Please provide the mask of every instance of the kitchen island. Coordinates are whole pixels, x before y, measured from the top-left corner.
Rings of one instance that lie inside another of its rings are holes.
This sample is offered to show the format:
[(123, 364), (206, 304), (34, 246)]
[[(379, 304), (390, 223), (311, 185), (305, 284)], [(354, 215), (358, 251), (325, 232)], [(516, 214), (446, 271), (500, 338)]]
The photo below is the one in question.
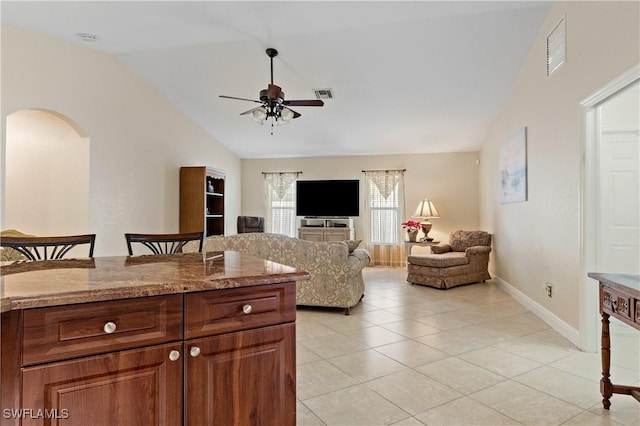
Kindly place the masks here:
[(208, 253), (206, 259), (199, 253), (190, 254), (82, 259), (14, 263), (0, 268), (1, 350), (1, 424), (128, 425), (295, 424), (295, 309), (296, 281), (310, 278), (307, 272), (235, 252)]

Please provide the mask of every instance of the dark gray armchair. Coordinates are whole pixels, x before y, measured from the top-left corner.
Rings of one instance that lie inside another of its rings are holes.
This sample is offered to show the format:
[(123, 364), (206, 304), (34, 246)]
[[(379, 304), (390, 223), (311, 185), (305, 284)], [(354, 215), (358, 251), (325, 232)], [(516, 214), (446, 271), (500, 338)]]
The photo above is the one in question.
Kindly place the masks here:
[(246, 233), (263, 233), (265, 229), (265, 222), (264, 217), (246, 216), (238, 216), (237, 223), (237, 234)]

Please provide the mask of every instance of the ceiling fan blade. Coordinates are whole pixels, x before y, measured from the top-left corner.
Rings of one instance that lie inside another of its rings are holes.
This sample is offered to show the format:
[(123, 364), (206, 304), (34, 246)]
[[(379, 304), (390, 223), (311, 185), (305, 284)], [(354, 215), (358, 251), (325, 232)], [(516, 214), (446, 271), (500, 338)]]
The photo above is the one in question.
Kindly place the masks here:
[(301, 114), (295, 111), (290, 109), (291, 108), (286, 108), (289, 110), (293, 113), (293, 115), (292, 119), (293, 119), (297, 118), (301, 116)]
[(268, 99), (273, 100), (277, 99), (280, 95), (282, 90), (279, 86), (272, 84), (268, 84), (267, 93)]
[(219, 97), (228, 99), (239, 100), (248, 101), (258, 103), (262, 103), (261, 101), (250, 99), (234, 97), (222, 95), (219, 95)]
[(324, 105), (324, 102), (321, 100), (285, 100), (282, 105), (293, 106), (309, 106), (320, 107)]
[(253, 108), (247, 111), (241, 113), (240, 115), (245, 115), (253, 113), (256, 109), (260, 108), (262, 107), (255, 107), (257, 108)]

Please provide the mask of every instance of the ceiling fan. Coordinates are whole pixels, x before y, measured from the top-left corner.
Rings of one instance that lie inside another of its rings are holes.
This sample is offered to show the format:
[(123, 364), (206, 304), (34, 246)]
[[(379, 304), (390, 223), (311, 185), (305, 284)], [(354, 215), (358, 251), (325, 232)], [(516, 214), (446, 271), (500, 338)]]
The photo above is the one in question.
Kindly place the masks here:
[(262, 105), (239, 114), (242, 115), (251, 114), (256, 121), (262, 124), (271, 117), (272, 128), (275, 121), (278, 124), (286, 124), (293, 118), (299, 118), (301, 114), (289, 108), (291, 106), (298, 107), (307, 106), (320, 107), (324, 105), (323, 100), (285, 100), (285, 95), (281, 88), (273, 83), (273, 58), (278, 55), (278, 51), (273, 48), (268, 48), (265, 53), (270, 57), (271, 67), (271, 83), (264, 89), (259, 92), (259, 100), (249, 99), (220, 95), (221, 98), (240, 100), (254, 102)]

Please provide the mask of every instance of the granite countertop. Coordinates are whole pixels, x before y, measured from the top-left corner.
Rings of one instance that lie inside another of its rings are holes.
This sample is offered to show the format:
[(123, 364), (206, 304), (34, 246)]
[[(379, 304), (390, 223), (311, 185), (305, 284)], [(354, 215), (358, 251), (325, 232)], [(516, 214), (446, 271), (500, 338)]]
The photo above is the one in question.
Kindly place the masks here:
[(309, 273), (290, 267), (236, 252), (209, 252), (205, 261), (201, 253), (164, 255), (106, 257), (96, 257), (92, 259), (75, 259), (31, 262), (3, 262), (0, 269), (0, 312), (12, 310), (119, 299), (251, 286), (309, 279)]

